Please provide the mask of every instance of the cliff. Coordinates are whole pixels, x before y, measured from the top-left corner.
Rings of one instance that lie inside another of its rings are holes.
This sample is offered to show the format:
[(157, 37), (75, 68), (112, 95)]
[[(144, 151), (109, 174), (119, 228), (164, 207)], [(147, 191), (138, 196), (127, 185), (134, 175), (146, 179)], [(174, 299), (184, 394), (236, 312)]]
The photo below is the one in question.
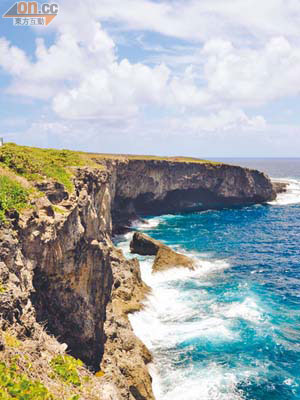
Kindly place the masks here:
[[(0, 189), (0, 207), (2, 211), (0, 235), (0, 327), (3, 337), (0, 341), (0, 360), (11, 366), (15, 357), (30, 359), (33, 366), (30, 371), (32, 379), (38, 379), (53, 395), (52, 399), (152, 400), (153, 396), (147, 364), (151, 361), (151, 354), (134, 334), (127, 315), (140, 309), (148, 289), (141, 279), (138, 260), (126, 260), (121, 252), (115, 248), (111, 240), (113, 225), (116, 230), (140, 215), (249, 204), (271, 200), (276, 196), (269, 178), (259, 172), (226, 165), (180, 161), (144, 160), (90, 156), (65, 152), (9, 147), (3, 148), (0, 152), (0, 163), (3, 185)], [(53, 371), (54, 360), (61, 356), (66, 357), (66, 349), (69, 354), (83, 361), (86, 366), (74, 367), (80, 383), (61, 378), (61, 368)], [(18, 361), (20, 370), (28, 372), (27, 364)], [(39, 373), (44, 368), (47, 373)]]
[(229, 165), (212, 163), (178, 162), (159, 160), (127, 160), (123, 162), (118, 162), (115, 167), (116, 183), (114, 201), (112, 211), (114, 224), (126, 225), (130, 221), (140, 215), (155, 215), (180, 212), (200, 211), (205, 209), (220, 208), (232, 206), (240, 206), (266, 202), (275, 199), (276, 195), (272, 183), (266, 175), (258, 171)]

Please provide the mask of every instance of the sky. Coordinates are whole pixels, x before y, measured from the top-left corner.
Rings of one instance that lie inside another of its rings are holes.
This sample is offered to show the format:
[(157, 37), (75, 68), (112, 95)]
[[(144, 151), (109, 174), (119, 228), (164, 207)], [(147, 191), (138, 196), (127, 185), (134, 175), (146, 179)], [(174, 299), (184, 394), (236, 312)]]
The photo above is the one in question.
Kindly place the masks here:
[[(59, 15), (46, 27), (14, 27), (11, 19), (0, 19), (0, 135), (7, 141), (30, 146), (61, 148), (106, 153), (177, 155), (205, 158), (236, 157), (299, 157), (300, 139), (300, 0), (59, 0)], [(14, 0), (0, 0), (1, 16), (14, 4)]]

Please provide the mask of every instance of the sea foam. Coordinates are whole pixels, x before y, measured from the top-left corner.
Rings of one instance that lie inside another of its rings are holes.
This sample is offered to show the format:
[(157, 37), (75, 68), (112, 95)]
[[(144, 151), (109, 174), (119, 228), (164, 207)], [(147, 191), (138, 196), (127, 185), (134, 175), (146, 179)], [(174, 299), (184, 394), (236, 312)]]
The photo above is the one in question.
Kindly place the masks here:
[(287, 179), (283, 180), (279, 179), (271, 179), (276, 182), (277, 181), (287, 183), (287, 188), (286, 192), (280, 193), (277, 196), (276, 200), (269, 202), (269, 204), (274, 205), (285, 205), (296, 204), (300, 203), (300, 181), (295, 179)]
[[(153, 289), (146, 301), (144, 310), (129, 316), (131, 323), (136, 334), (146, 345), (154, 355), (154, 362), (150, 367), (155, 395), (158, 400), (194, 400), (198, 399), (209, 400), (221, 400), (225, 399), (240, 400), (240, 396), (236, 389), (236, 377), (221, 370), (214, 364), (208, 368), (201, 368), (194, 371), (174, 367), (167, 353), (173, 353), (176, 359), (181, 352), (175, 349), (183, 343), (189, 344), (200, 339), (213, 343), (237, 340), (237, 334), (231, 329), (232, 325), (230, 319), (220, 312), (213, 316), (211, 312), (206, 311), (207, 306), (212, 305), (212, 300), (205, 289), (198, 288), (194, 290), (194, 296), (191, 296), (191, 291), (185, 292), (181, 286), (192, 281), (197, 288), (197, 282), (205, 282), (204, 286), (209, 285), (209, 277), (231, 267), (227, 260), (217, 260), (207, 259), (202, 255), (196, 252), (189, 253), (177, 247), (176, 250), (192, 257), (196, 264), (195, 270), (176, 268), (152, 274), (152, 265), (155, 257), (139, 257), (143, 280)], [(129, 251), (129, 244), (132, 237), (132, 232), (123, 236), (118, 245), (123, 251), (127, 257), (132, 257)], [(160, 218), (154, 218), (146, 223), (136, 223), (134, 228), (143, 230), (157, 226), (164, 220)], [(162, 375), (162, 367), (165, 373)]]

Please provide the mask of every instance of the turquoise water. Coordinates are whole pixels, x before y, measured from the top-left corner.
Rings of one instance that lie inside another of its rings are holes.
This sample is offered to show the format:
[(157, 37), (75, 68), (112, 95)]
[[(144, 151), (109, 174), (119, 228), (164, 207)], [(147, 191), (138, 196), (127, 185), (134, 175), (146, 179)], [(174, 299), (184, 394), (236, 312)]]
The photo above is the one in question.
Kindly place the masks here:
[[(136, 228), (193, 257), (199, 265), (195, 271), (176, 269), (163, 273), (151, 274), (152, 257), (140, 257), (143, 278), (153, 289), (145, 310), (130, 317), (136, 333), (153, 352), (154, 360), (151, 370), (156, 398), (164, 400), (289, 400), (300, 399), (300, 177), (293, 168), (293, 175), (273, 161), (268, 171), (273, 176), (290, 178), (289, 193), (279, 196), (277, 201), (267, 205), (261, 205), (237, 209), (158, 217), (149, 219), (148, 224), (139, 224)], [(129, 234), (118, 242), (128, 256), (128, 242), (131, 238)]]

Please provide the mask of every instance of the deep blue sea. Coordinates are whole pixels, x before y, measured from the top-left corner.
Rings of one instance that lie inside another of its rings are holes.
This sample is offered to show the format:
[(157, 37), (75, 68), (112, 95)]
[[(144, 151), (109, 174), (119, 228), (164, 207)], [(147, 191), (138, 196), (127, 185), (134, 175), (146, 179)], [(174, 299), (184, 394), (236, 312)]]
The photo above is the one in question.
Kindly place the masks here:
[[(239, 209), (213, 210), (182, 215), (168, 215), (148, 219), (148, 223), (136, 225), (137, 229), (196, 259), (198, 267), (195, 271), (175, 269), (155, 274), (151, 273), (153, 257), (139, 257), (143, 278), (152, 288), (152, 294), (147, 301), (145, 310), (130, 317), (134, 330), (154, 354), (154, 364), (150, 367), (156, 400), (300, 400), (300, 160), (274, 160), (234, 159), (226, 162), (256, 168), (268, 173), (273, 178), (287, 179), (289, 183), (288, 192), (279, 196), (277, 200), (267, 205), (258, 205)], [(128, 234), (117, 243), (130, 258), (128, 245), (132, 234)]]

